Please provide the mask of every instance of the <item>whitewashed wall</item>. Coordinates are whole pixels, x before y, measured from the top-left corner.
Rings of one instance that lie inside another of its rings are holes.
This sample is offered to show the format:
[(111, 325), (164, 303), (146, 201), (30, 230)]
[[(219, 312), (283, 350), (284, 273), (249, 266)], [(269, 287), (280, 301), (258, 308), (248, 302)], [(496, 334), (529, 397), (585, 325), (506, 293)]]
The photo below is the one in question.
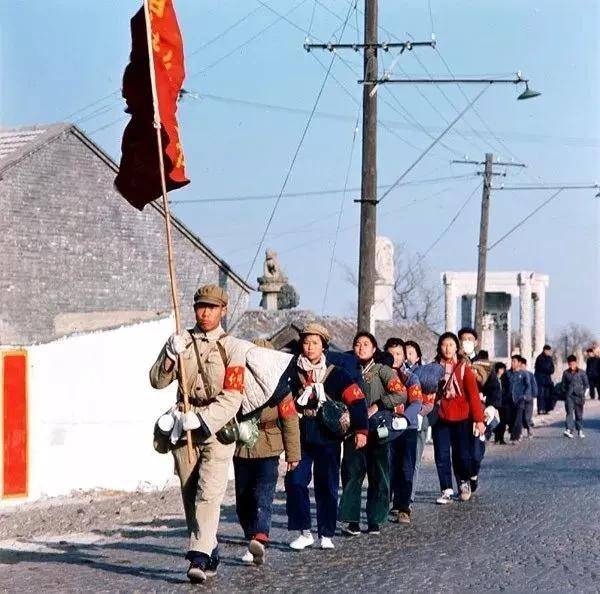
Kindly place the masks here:
[(152, 446), (152, 432), (155, 419), (174, 402), (175, 386), (157, 392), (149, 385), (148, 371), (174, 326), (172, 317), (111, 330), (67, 337), (53, 342), (28, 348), (29, 374), (29, 499), (66, 494), (74, 490), (99, 488), (121, 490), (162, 487), (173, 478), (172, 456), (156, 454)]

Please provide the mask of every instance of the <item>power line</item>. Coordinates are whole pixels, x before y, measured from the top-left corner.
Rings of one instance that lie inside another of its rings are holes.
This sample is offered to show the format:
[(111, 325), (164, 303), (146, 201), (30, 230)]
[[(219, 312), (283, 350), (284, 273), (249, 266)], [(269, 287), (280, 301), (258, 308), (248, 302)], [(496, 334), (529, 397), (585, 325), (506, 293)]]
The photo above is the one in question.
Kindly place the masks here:
[[(255, 195), (228, 196), (216, 198), (175, 199), (169, 202), (173, 205), (200, 203), (239, 202), (276, 199), (280, 194), (259, 194)], [(294, 192), (287, 192), (282, 194), (282, 198), (315, 197), (326, 195), (330, 195), (343, 194), (347, 192), (359, 192), (361, 188), (357, 187), (347, 188), (345, 187), (340, 189), (315, 190)], [(416, 180), (397, 184), (396, 187), (413, 186), (418, 186), (431, 183), (433, 184), (450, 180), (457, 180), (471, 178), (475, 174), (468, 174), (464, 175), (442, 176), (435, 178)], [(391, 187), (391, 184), (378, 185), (378, 189), (386, 189)]]
[(557, 197), (563, 190), (563, 188), (558, 190), (521, 220), (506, 233), (496, 241), (488, 248), (488, 252), (490, 251), (510, 235), (527, 221), (546, 205)]
[[(269, 229), (271, 225), (288, 182), (305, 138), (307, 134), (315, 112), (326, 85), (330, 73), (335, 61), (336, 56), (333, 55), (330, 62), (329, 68), (324, 77), (309, 117), (307, 121), (287, 172), (280, 190), (279, 195), (275, 203), (268, 219), (260, 241), (246, 277), (245, 282), (247, 283), (263, 245)], [(239, 304), (241, 292), (233, 310), (232, 317), (233, 318)], [(347, 14), (346, 23), (350, 17), (352, 7), (350, 7)], [(353, 8), (356, 8), (356, 0)]]
[(488, 87), (484, 87), (480, 92), (463, 111), (458, 114), (458, 115), (447, 127), (427, 148), (403, 173), (382, 196), (379, 200), (380, 204), (384, 199), (400, 182), (427, 154), (437, 143), (452, 127), (472, 106), (484, 93)]
[(346, 171), (344, 186), (336, 228), (332, 249), (329, 269), (325, 286), (322, 307), (322, 315), (324, 315), (327, 301), (328, 294), (335, 258), (336, 248), (340, 230), (346, 196), (346, 192), (352, 165), (356, 140), (358, 133), (358, 127), (362, 108), (359, 107), (353, 133), (347, 170)]

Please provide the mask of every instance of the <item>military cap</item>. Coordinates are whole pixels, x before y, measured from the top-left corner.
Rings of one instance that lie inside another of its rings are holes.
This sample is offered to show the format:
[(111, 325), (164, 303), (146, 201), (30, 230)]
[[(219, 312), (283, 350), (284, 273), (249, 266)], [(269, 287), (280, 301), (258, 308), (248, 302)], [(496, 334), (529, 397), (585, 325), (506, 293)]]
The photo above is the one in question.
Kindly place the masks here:
[(228, 296), (226, 291), (222, 288), (213, 284), (208, 284), (200, 287), (194, 294), (194, 306), (204, 303), (205, 304), (210, 304), (214, 305), (227, 306), (228, 302)]
[(320, 324), (315, 322), (311, 322), (304, 326), (300, 333), (301, 336), (312, 335), (317, 335), (321, 337), (326, 343), (330, 343), (330, 336), (329, 331), (325, 327)]

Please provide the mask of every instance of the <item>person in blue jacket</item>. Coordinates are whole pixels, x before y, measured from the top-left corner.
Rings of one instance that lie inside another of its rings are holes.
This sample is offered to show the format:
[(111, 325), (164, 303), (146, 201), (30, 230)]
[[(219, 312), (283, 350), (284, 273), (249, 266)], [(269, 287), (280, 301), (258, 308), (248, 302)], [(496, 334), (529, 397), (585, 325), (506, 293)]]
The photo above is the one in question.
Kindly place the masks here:
[(510, 443), (515, 444), (522, 441), (523, 419), (523, 415), (525, 407), (525, 396), (532, 393), (533, 390), (529, 376), (521, 368), (521, 356), (516, 354), (511, 357), (511, 368), (503, 375), (501, 380), (503, 389), (503, 405), (508, 407), (510, 411)]
[(301, 353), (293, 359), (287, 379), (289, 391), (294, 398), (296, 408), (301, 416), (300, 427), (301, 458), (297, 467), (286, 474), (285, 483), (288, 530), (299, 531), (299, 536), (289, 544), (292, 549), (301, 550), (313, 544), (314, 538), (311, 532), (311, 519), (309, 493), (309, 486), (314, 471), (314, 492), (317, 516), (317, 527), (321, 549), (334, 549), (332, 538), (336, 529), (341, 446), (344, 436), (333, 432), (323, 417), (329, 400), (345, 405), (349, 422), (349, 432), (353, 434), (354, 448), (360, 449), (366, 446), (368, 431), (367, 407), (364, 393), (343, 368), (327, 364), (325, 355), (330, 339), (329, 331), (320, 324), (310, 323), (302, 329), (300, 341)]

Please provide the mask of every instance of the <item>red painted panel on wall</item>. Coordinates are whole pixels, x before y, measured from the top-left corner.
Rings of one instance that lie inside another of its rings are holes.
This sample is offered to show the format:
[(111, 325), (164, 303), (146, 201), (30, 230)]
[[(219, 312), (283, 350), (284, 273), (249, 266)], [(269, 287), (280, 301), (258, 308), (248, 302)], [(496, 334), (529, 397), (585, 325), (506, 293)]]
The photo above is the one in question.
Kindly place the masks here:
[(27, 495), (27, 486), (28, 471), (27, 466), (28, 456), (27, 421), (27, 364), (26, 353), (7, 353), (3, 358), (3, 496), (16, 496)]

